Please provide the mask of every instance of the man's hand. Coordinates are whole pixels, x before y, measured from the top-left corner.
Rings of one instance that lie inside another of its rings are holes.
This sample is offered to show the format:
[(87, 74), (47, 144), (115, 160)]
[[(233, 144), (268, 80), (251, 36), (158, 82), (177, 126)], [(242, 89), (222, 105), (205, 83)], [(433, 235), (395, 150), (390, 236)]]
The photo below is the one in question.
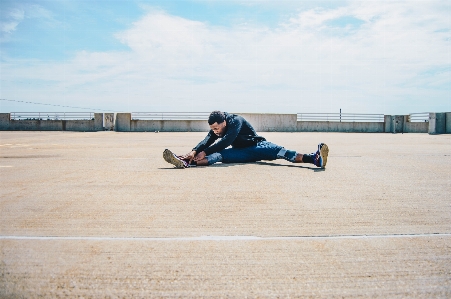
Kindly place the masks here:
[(188, 160), (190, 164), (194, 158), (195, 162), (196, 160), (195, 161), (196, 151), (192, 151), (184, 155), (179, 156), (179, 158), (183, 159), (184, 160)]
[(206, 157), (206, 153), (203, 151), (199, 153), (195, 156), (194, 161), (197, 162), (204, 159)]

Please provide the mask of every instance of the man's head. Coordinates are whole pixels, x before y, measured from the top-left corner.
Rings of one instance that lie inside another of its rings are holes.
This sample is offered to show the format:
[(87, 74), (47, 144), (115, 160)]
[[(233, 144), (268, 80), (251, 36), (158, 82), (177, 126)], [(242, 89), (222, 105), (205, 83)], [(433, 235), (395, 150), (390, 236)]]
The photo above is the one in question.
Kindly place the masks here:
[(216, 135), (222, 137), (225, 132), (226, 128), (225, 114), (223, 112), (219, 111), (213, 111), (210, 115), (208, 121), (210, 127)]

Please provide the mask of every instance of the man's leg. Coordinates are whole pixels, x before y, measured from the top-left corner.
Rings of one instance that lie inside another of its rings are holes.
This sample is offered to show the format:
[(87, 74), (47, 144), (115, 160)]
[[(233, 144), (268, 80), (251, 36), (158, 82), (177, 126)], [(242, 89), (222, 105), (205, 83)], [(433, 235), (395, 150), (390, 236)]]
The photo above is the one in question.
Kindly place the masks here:
[(189, 164), (189, 161), (178, 156), (168, 149), (165, 149), (163, 153), (163, 157), (165, 161), (173, 165), (177, 168), (186, 168), (194, 166), (206, 166), (222, 161), (222, 157), (219, 153), (215, 153), (201, 160), (196, 162), (191, 162), (194, 164)]
[(282, 147), (272, 143), (265, 141), (261, 141), (257, 145), (244, 148), (229, 148), (224, 150), (220, 152), (223, 158), (223, 163), (243, 163), (254, 162), (264, 160), (273, 160), (277, 159), (277, 154), (282, 148)]
[(327, 145), (323, 143), (318, 144), (318, 149), (315, 153), (309, 154), (301, 154), (294, 151), (289, 150), (282, 148), (276, 156), (280, 159), (284, 159), (291, 162), (296, 163), (308, 163), (315, 164), (316, 166), (324, 168), (326, 166), (328, 154), (329, 150)]
[[(311, 155), (305, 154), (301, 154), (295, 151), (289, 150), (282, 148), (277, 155), (278, 160), (279, 159), (284, 159), (291, 162), (296, 163), (313, 163), (313, 161), (310, 156)], [(303, 160), (305, 159), (306, 161)]]
[[(228, 163), (240, 163), (249, 162), (253, 161), (253, 158), (246, 155), (246, 152), (241, 149), (232, 148), (228, 148), (218, 153), (214, 153), (208, 156), (207, 156), (203, 159), (196, 162), (195, 163), (196, 166), (207, 166), (212, 165), (219, 162)], [(224, 162), (223, 153), (226, 157), (225, 161)]]
[(329, 149), (327, 145), (323, 143), (319, 143), (317, 152), (310, 154), (301, 154), (294, 151), (288, 150), (280, 146), (264, 140), (255, 146), (244, 148), (229, 148), (224, 150), (219, 153), (214, 153), (202, 160), (197, 162), (197, 166), (206, 166), (214, 164), (218, 162), (229, 163), (243, 163), (254, 162), (264, 160), (284, 159), (294, 163), (310, 163), (323, 168), (326, 166)]

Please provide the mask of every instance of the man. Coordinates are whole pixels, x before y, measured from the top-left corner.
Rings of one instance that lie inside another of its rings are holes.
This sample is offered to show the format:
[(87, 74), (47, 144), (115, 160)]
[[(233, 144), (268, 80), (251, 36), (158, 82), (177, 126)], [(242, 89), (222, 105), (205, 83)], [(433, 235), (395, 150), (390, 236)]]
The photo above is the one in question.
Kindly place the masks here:
[(168, 163), (172, 164), (177, 168), (185, 168), (195, 166), (206, 166), (214, 164), (218, 162), (227, 163), (239, 163), (254, 162), (264, 160), (284, 159), (294, 163), (310, 163), (322, 168), (326, 166), (329, 149), (327, 145), (323, 143), (319, 143), (317, 153), (307, 154), (301, 154), (272, 143), (267, 141), (264, 137), (258, 136), (251, 124), (242, 117), (237, 115), (219, 111), (213, 111), (209, 117), (208, 122), (211, 129), (205, 139), (185, 155), (177, 156), (167, 149), (163, 153), (163, 157)]

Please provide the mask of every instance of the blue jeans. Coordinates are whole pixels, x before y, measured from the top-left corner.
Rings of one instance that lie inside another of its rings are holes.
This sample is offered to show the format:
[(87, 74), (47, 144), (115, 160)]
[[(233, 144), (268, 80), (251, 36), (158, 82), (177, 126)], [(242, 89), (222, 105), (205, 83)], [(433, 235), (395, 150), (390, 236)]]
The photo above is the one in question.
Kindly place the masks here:
[[(219, 153), (222, 157), (222, 163), (239, 163), (254, 162), (264, 160), (273, 160), (278, 159), (277, 155), (283, 147), (272, 143), (267, 141), (260, 141), (257, 145), (244, 148), (228, 148), (221, 151)], [(215, 154), (212, 154), (210, 160), (208, 156), (209, 165), (221, 161), (214, 158)]]

